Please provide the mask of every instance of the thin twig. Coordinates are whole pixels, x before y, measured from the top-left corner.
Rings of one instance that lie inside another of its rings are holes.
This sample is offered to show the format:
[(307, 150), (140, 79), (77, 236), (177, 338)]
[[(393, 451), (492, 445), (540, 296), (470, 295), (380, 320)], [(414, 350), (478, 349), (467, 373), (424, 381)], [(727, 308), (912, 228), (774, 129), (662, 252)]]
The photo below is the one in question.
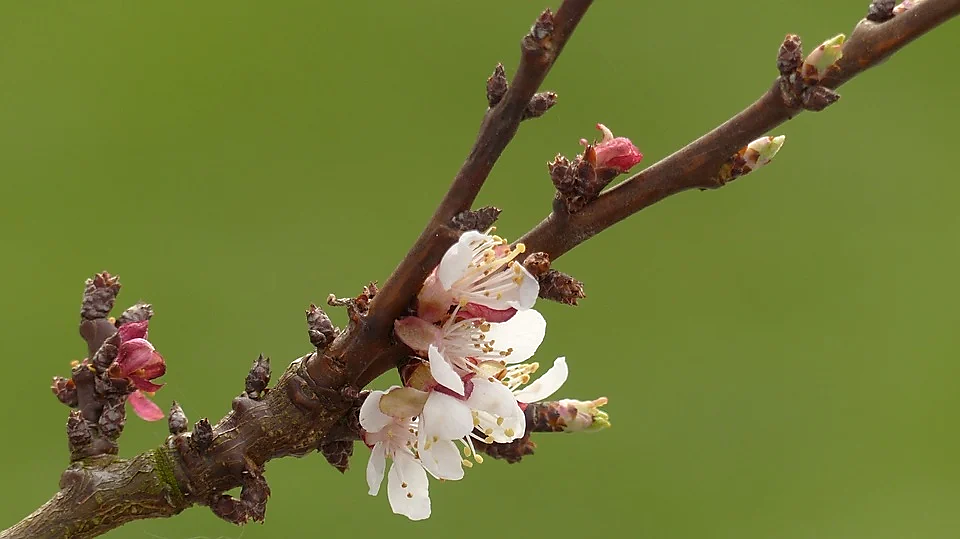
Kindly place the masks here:
[[(572, 214), (555, 211), (519, 240), (526, 244), (528, 252), (545, 251), (554, 260), (596, 234), (635, 213), (671, 195), (690, 189), (712, 189), (722, 186), (712, 180), (725, 160), (738, 149), (800, 113), (802, 109), (788, 107), (781, 98), (779, 84), (775, 84), (755, 102), (720, 126), (604, 193), (578, 213)], [(916, 5), (905, 13), (883, 23), (862, 20), (844, 46), (844, 54), (838, 64), (838, 69), (823, 82), (824, 87), (835, 88), (880, 62), (918, 37), (960, 13), (960, 0), (927, 0)]]

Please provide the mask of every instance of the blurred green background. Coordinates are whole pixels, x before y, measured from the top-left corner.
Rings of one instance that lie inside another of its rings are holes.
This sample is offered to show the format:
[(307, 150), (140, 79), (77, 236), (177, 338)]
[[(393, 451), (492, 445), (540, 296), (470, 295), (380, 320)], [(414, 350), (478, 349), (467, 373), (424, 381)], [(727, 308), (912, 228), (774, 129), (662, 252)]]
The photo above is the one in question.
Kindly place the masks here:
[[(588, 283), (588, 299), (577, 309), (541, 303), (550, 325), (539, 359), (567, 355), (572, 373), (563, 397), (609, 396), (614, 429), (590, 436), (540, 435), (537, 455), (516, 466), (487, 461), (461, 482), (431, 483), (434, 516), (419, 524), (391, 514), (385, 495), (367, 497), (362, 446), (343, 478), (319, 456), (270, 462), (267, 475), (273, 491), (265, 524), (237, 528), (196, 507), (173, 519), (133, 522), (108, 538), (239, 538), (456, 534), (464, 539), (506, 532), (527, 537), (776, 538), (955, 538), (960, 525), (960, 453), (956, 307), (960, 297), (957, 200), (960, 190), (954, 159), (960, 27), (956, 21), (923, 38), (882, 66), (840, 89), (844, 99), (823, 114), (804, 114), (772, 134), (787, 134), (787, 145), (772, 165), (721, 190), (675, 196), (579, 247), (557, 265)], [(484, 108), (484, 80), (499, 60), (514, 74), (519, 40), (546, 2), (523, 0), (384, 2), (33, 2), (4, 1), (0, 10), (0, 207), (3, 352), (8, 382), (0, 394), (1, 528), (11, 525), (51, 497), (67, 458), (63, 409), (46, 388), (85, 351), (75, 329), (83, 279), (104, 268), (123, 276), (122, 307), (144, 298), (157, 308), (150, 335), (170, 365), (158, 403), (182, 402), (190, 418), (223, 416), (257, 353), (272, 355), (278, 369), (308, 350), (302, 309), (332, 292), (354, 295), (367, 280), (385, 278), (420, 230), (470, 147)], [(598, 120), (639, 144), (649, 165), (729, 117), (766, 90), (775, 75), (775, 53), (784, 33), (799, 33), (809, 47), (852, 26), (865, 13), (868, 1), (643, 2), (597, 1), (544, 86), (560, 94), (560, 104), (543, 119), (525, 123), (479, 199), (505, 208), (498, 230), (514, 239), (548, 213), (552, 191), (544, 164), (558, 152), (573, 156)], [(121, 452), (131, 456), (163, 440), (166, 425), (129, 419)]]

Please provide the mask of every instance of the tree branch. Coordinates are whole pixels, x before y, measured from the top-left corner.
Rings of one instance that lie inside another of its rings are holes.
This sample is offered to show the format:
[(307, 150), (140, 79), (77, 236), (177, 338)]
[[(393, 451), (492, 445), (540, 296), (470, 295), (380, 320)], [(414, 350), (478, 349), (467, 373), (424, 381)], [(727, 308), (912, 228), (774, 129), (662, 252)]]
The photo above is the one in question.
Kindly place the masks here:
[[(719, 169), (735, 151), (800, 113), (804, 109), (786, 104), (778, 79), (758, 100), (720, 126), (600, 195), (580, 211), (571, 214), (558, 207), (545, 219), (519, 240), (527, 245), (528, 252), (541, 251), (555, 259), (607, 228), (635, 213), (671, 195), (690, 189), (715, 189), (725, 184), (716, 180)], [(876, 65), (918, 37), (960, 13), (960, 0), (926, 0), (916, 4), (904, 13), (882, 23), (861, 20), (843, 49), (843, 56), (836, 67), (821, 84), (828, 88), (836, 88), (868, 69)]]
[[(30, 516), (0, 534), (0, 539), (71, 537), (91, 538), (132, 520), (171, 516), (194, 504), (208, 505), (218, 516), (234, 523), (263, 519), (269, 489), (263, 477), (263, 465), (273, 458), (304, 455), (318, 449), (341, 470), (343, 453), (357, 430), (358, 388), (397, 365), (409, 351), (391, 340), (392, 323), (407, 310), (425, 279), (458, 234), (453, 218), (469, 209), (494, 164), (525, 118), (542, 112), (553, 99), (543, 95), (534, 107), (529, 103), (591, 2), (587, 0), (565, 0), (555, 16), (546, 11), (523, 40), (521, 62), (511, 85), (504, 92), (498, 81), (487, 89), (492, 105), (483, 118), (477, 140), (442, 202), (417, 240), (380, 291), (371, 282), (357, 298), (331, 302), (346, 306), (351, 324), (341, 332), (315, 307), (308, 311), (311, 340), (318, 350), (291, 363), (273, 389), (266, 389), (270, 362), (260, 357), (242, 386), (246, 390), (232, 401), (232, 411), (213, 426), (203, 418), (191, 432), (183, 432), (187, 420), (178, 406), (168, 439), (156, 448), (128, 460), (116, 458), (116, 442), (123, 425), (123, 401), (134, 389), (111, 373), (119, 345), (113, 319), (106, 319), (120, 285), (104, 277), (87, 287), (81, 331), (89, 347), (90, 360), (75, 367), (72, 379), (55, 379), (54, 391), (64, 404), (75, 409), (68, 424), (73, 462), (61, 477), (60, 492)], [(598, 197), (573, 214), (558, 204), (554, 212), (521, 240), (554, 259), (618, 221), (670, 195), (691, 188), (711, 189), (724, 185), (718, 171), (740, 147), (803, 110), (781, 77), (758, 101), (713, 131)], [(819, 83), (824, 89), (834, 88), (877, 63), (917, 37), (960, 12), (960, 0), (926, 0), (882, 23), (862, 21), (845, 47), (845, 54), (836, 71)], [(528, 432), (586, 430), (606, 417), (595, 411), (598, 402), (561, 401), (526, 407)], [(530, 452), (529, 438), (522, 438), (512, 447), (480, 445), (487, 454), (513, 461)], [(152, 314), (147, 305), (121, 317), (119, 325), (135, 323)], [(236, 486), (242, 489), (239, 499), (223, 494)], [(583, 293), (575, 288), (565, 296), (573, 302)]]

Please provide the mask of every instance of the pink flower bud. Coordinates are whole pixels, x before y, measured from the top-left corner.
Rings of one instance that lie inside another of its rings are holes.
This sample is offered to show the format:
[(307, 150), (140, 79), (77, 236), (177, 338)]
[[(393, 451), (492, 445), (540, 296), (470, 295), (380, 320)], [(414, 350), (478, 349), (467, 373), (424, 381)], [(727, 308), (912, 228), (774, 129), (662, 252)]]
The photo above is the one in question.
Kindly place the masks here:
[[(595, 165), (596, 169), (612, 169), (619, 173), (625, 173), (642, 160), (643, 156), (637, 147), (627, 137), (614, 137), (611, 131), (605, 125), (598, 123), (597, 127), (603, 134), (601, 141), (595, 144), (592, 148), (596, 158)], [(586, 147), (591, 147), (585, 138), (579, 142)]]

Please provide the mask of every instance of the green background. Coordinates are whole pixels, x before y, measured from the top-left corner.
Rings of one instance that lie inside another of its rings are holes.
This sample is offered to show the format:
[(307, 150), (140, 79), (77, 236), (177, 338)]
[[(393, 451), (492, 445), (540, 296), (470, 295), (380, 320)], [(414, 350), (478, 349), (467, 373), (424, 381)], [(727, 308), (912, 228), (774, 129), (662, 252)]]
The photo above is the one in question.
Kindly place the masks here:
[[(614, 429), (588, 436), (540, 435), (537, 454), (516, 466), (487, 461), (458, 482), (431, 483), (434, 516), (421, 524), (391, 514), (386, 498), (366, 496), (363, 446), (344, 477), (316, 456), (270, 462), (267, 475), (273, 491), (265, 524), (235, 528), (200, 507), (171, 519), (131, 523), (108, 538), (265, 538), (337, 536), (579, 537), (722, 538), (955, 538), (960, 527), (960, 453), (956, 307), (960, 295), (955, 128), (960, 26), (953, 22), (840, 89), (844, 99), (824, 113), (805, 114), (776, 131), (788, 140), (774, 164), (721, 190), (674, 196), (565, 255), (557, 266), (586, 281), (589, 298), (578, 308), (540, 303), (550, 325), (539, 359), (567, 355), (572, 374), (563, 397), (609, 396)], [(380, 2), (13, 2), (0, 3), (0, 298), (5, 383), (0, 393), (1, 528), (19, 520), (53, 495), (66, 458), (65, 412), (46, 388), (85, 351), (75, 329), (83, 279), (105, 268), (123, 277), (122, 307), (143, 298), (157, 309), (150, 336), (170, 365), (157, 401), (165, 408), (177, 398), (192, 419), (223, 416), (257, 353), (272, 355), (277, 369), (308, 350), (302, 309), (332, 292), (354, 295), (367, 280), (385, 278), (418, 233), (466, 154), (485, 106), (484, 81), (498, 60), (513, 74), (520, 38), (546, 3), (523, 0)], [(764, 92), (775, 75), (776, 50), (785, 33), (799, 33), (809, 47), (843, 30), (865, 14), (867, 1), (643, 2), (597, 1), (544, 86), (559, 93), (561, 103), (543, 119), (526, 123), (494, 171), (479, 201), (505, 208), (498, 231), (514, 239), (548, 213), (552, 192), (544, 164), (558, 152), (573, 156), (598, 120), (637, 142), (651, 164), (724, 120)], [(130, 419), (121, 442), (121, 454), (131, 456), (163, 440), (167, 426)]]

